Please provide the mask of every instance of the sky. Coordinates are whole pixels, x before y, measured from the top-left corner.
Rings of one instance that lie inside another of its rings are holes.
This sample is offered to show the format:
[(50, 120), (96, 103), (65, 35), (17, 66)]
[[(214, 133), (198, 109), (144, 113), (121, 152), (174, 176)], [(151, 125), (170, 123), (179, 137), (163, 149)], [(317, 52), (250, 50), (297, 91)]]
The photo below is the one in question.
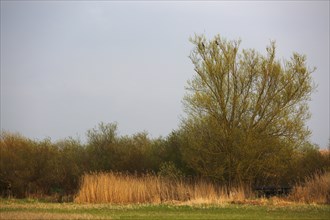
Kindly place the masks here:
[(209, 39), (218, 34), (230, 40), (242, 39), (241, 48), (253, 48), (264, 54), (271, 40), (276, 40), (278, 59), (289, 59), (293, 52), (306, 54), (308, 66), (318, 68), (313, 74), (313, 80), (318, 86), (310, 101), (310, 108), (312, 116), (307, 125), (312, 131), (311, 141), (323, 148), (327, 147), (330, 135), (329, 128), (329, 1), (254, 1), (211, 1), (207, 2), (191, 1), (163, 1), (157, 2), (135, 1), (70, 1), (1, 1), (1, 130), (19, 133), (29, 138), (38, 139), (50, 138), (55, 141), (69, 137), (77, 138), (83, 141), (86, 136), (86, 131), (95, 127), (101, 122), (107, 123), (118, 122), (119, 135), (129, 135), (146, 130), (151, 137), (166, 136), (179, 126), (181, 119), (185, 117), (182, 101), (188, 81), (194, 74), (194, 68), (188, 57), (193, 47), (188, 38), (196, 34), (203, 34)]

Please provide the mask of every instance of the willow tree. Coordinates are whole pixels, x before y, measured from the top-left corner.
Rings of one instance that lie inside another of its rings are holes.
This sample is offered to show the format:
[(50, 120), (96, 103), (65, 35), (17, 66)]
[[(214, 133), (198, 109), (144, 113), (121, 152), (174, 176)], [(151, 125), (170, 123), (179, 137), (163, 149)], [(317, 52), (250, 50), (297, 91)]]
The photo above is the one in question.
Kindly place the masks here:
[(306, 57), (294, 52), (290, 60), (280, 60), (275, 58), (276, 50), (275, 42), (271, 42), (264, 55), (252, 49), (246, 49), (240, 50), (240, 41), (229, 41), (218, 36), (211, 40), (207, 40), (204, 36), (196, 36), (190, 40), (194, 45), (190, 58), (194, 66), (195, 74), (192, 80), (188, 82), (187, 93), (184, 99), (185, 109), (188, 116), (183, 124), (183, 128), (187, 142), (184, 148), (186, 161), (197, 171), (202, 175), (217, 178), (231, 185), (242, 181), (271, 180), (279, 180), (279, 176), (290, 164), (290, 156), (292, 151), (307, 141), (310, 133), (304, 122), (311, 116), (307, 105), (314, 87), (312, 81), (311, 74), (314, 70), (307, 67), (306, 62)]

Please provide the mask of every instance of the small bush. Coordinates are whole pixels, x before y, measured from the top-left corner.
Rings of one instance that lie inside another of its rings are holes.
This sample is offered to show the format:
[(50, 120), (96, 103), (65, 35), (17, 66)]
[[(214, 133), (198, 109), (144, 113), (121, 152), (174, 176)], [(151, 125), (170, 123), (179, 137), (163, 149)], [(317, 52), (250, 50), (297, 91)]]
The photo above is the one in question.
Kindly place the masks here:
[(165, 162), (160, 165), (160, 171), (159, 169), (158, 175), (169, 178), (174, 179), (179, 179), (183, 177), (184, 175), (182, 171), (176, 167), (174, 163), (170, 161), (171, 162)]

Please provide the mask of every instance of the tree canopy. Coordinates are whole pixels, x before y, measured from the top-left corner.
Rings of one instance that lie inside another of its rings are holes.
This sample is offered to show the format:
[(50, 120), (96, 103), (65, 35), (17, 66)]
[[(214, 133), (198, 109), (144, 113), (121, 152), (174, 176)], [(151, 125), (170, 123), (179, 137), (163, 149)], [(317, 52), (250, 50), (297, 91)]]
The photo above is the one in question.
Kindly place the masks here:
[(315, 69), (308, 68), (306, 62), (306, 56), (294, 52), (290, 59), (282, 61), (276, 58), (276, 47), (275, 42), (271, 42), (264, 55), (253, 49), (246, 49), (240, 50), (240, 41), (229, 41), (216, 35), (213, 40), (208, 40), (203, 36), (196, 36), (190, 40), (194, 45), (190, 58), (194, 66), (195, 74), (192, 80), (188, 82), (187, 93), (184, 100), (185, 108), (188, 116), (183, 125), (185, 131), (187, 144), (185, 153), (187, 162), (202, 174), (224, 180), (229, 184), (242, 181), (253, 181), (253, 178), (261, 174), (270, 178), (279, 176), (280, 165), (289, 166), (281, 160), (289, 160), (293, 150), (298, 148), (308, 141), (310, 132), (305, 125), (306, 120), (310, 117), (308, 102), (314, 87), (312, 81), (311, 74)]

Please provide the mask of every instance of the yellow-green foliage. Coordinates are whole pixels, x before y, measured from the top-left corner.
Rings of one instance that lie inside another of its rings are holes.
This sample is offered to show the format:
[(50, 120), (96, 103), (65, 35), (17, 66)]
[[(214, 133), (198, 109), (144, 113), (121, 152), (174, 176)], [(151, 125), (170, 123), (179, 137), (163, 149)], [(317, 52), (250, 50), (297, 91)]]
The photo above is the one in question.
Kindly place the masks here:
[(266, 56), (252, 49), (240, 49), (240, 41), (229, 41), (218, 35), (208, 41), (204, 35), (195, 35), (191, 40), (194, 46), (190, 56), (196, 73), (188, 83), (187, 92), (184, 101), (187, 116), (182, 124), (184, 139), (186, 143), (183, 147), (183, 157), (187, 164), (203, 176), (215, 177), (229, 185), (236, 184), (240, 182), (277, 185), (284, 179), (285, 172), (289, 169), (292, 158), (293, 150), (307, 142), (310, 132), (304, 124), (310, 116), (307, 104), (314, 88), (311, 74), (316, 69), (307, 67), (306, 56), (295, 53), (287, 60), (280, 60), (276, 58), (276, 46), (274, 41), (266, 48)]
[(116, 173), (111, 172), (109, 173), (87, 174), (83, 176), (80, 190), (75, 199), (75, 202), (80, 203), (110, 203), (114, 204), (151, 203), (173, 202), (208, 203), (219, 203), (237, 200), (244, 200), (249, 192), (242, 187), (229, 190), (208, 182), (200, 180), (200, 181), (185, 182), (179, 179), (168, 179), (154, 175), (148, 175), (140, 176)]

